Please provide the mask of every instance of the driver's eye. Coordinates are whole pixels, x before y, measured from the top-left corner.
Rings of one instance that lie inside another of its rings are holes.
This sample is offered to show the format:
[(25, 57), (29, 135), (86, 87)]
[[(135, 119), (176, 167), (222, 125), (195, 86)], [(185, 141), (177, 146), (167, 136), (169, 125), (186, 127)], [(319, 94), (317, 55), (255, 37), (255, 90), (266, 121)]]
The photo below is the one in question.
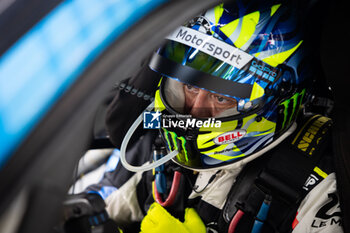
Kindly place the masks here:
[(231, 107), (235, 105), (235, 99), (226, 97), (219, 95), (213, 94), (212, 96), (216, 103), (220, 105), (220, 106), (227, 107)]
[(224, 98), (220, 96), (216, 96), (217, 101), (221, 103), (224, 103), (228, 101)]
[(187, 84), (183, 85), (185, 86), (185, 91), (195, 94), (197, 94), (199, 92), (199, 88), (197, 88), (193, 86)]

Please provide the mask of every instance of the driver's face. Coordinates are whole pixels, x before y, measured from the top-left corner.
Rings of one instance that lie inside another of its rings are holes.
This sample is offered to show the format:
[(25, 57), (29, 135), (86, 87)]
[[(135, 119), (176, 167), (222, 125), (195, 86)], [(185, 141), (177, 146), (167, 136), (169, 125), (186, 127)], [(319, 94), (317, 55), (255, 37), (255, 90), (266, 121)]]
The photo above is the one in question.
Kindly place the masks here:
[(215, 117), (224, 111), (228, 109), (236, 107), (237, 103), (235, 99), (227, 97), (222, 95), (216, 94), (210, 92), (190, 85), (184, 84), (183, 87), (185, 95), (185, 112), (192, 115), (194, 117)]

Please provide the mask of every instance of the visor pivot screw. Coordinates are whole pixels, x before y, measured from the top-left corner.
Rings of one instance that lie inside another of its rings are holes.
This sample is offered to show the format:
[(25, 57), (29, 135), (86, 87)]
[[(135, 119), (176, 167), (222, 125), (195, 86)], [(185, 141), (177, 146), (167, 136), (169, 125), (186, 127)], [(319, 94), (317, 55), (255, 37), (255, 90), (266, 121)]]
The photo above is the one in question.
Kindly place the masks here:
[(244, 104), (244, 109), (247, 110), (251, 108), (252, 106), (252, 102), (250, 101)]
[(243, 107), (245, 103), (245, 100), (244, 101), (243, 99), (239, 100), (239, 104), (238, 102), (239, 106)]

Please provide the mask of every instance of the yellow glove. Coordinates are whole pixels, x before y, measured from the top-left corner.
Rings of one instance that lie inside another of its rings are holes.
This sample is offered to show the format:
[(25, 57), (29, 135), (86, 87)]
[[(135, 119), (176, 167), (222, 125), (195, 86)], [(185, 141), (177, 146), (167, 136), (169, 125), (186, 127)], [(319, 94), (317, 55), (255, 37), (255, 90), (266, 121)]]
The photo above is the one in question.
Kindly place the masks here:
[(185, 211), (184, 222), (179, 221), (179, 220), (168, 213), (161, 205), (157, 203), (153, 203), (148, 211), (141, 224), (141, 233), (201, 233), (206, 233), (206, 228), (204, 224), (197, 213), (193, 208), (186, 208)]

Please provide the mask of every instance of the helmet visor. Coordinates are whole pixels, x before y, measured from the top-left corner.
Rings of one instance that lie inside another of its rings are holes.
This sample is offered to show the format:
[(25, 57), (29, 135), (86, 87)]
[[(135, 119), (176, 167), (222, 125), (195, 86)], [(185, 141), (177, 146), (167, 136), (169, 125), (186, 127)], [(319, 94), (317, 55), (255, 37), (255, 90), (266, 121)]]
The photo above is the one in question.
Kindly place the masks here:
[(236, 99), (215, 93), (210, 92), (201, 88), (184, 83), (178, 81), (173, 79), (165, 79), (161, 87), (161, 96), (165, 105), (170, 109), (175, 112), (172, 113), (189, 114), (193, 117), (200, 118), (207, 118), (212, 117), (219, 118), (233, 116), (239, 114), (237, 108), (238, 104)]

